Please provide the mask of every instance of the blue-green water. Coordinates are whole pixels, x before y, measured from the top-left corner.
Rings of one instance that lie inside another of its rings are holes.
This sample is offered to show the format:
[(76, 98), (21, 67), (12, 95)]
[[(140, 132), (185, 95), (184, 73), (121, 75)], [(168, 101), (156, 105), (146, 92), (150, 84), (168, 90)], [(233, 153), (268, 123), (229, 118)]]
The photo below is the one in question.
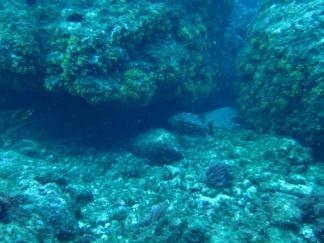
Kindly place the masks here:
[(257, 243), (298, 242), (323, 242), (324, 216), (323, 138), (324, 134), (324, 37), (323, 0), (234, 0), (186, 0), (42, 0), (0, 0), (0, 243), (68, 242), (85, 243), (95, 242), (228, 243), (253, 242)]

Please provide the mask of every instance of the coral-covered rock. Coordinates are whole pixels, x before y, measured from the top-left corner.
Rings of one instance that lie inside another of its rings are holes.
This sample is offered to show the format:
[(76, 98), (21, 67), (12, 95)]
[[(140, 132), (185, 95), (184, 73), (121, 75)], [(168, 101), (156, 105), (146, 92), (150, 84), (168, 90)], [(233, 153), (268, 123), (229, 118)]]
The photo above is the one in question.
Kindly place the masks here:
[(298, 1), (266, 1), (250, 29), (249, 38), (238, 63), (241, 79), (241, 84), (238, 102), (243, 120), (256, 128), (276, 131), (280, 133), (292, 135), (311, 146), (319, 148), (323, 145), (324, 123), (323, 103), (324, 97), (324, 47), (323, 42), (324, 28), (323, 12), (324, 4), (322, 0)]
[(132, 145), (133, 151), (137, 154), (150, 160), (152, 164), (162, 165), (168, 163), (176, 162), (182, 159), (183, 157), (180, 146), (178, 142), (176, 137), (171, 133), (163, 129), (157, 129), (155, 130), (151, 130), (140, 135), (133, 141)]
[(221, 41), (223, 30), (234, 1), (225, 0), (217, 1), (159, 1), (145, 0), (123, 1), (106, 0), (86, 1), (38, 1), (30, 5), (21, 0), (8, 2), (0, 8), (1, 23), (0, 28), (0, 50), (0, 72), (5, 74), (0, 83), (3, 88), (13, 87), (16, 91), (19, 86), (24, 92), (26, 87), (30, 88), (34, 83), (39, 89), (44, 87), (51, 92), (62, 91), (81, 97), (91, 104), (123, 104), (127, 106), (137, 106), (174, 101), (183, 104), (189, 104), (205, 97), (218, 88), (221, 82), (219, 78), (219, 59), (216, 51), (217, 43)]

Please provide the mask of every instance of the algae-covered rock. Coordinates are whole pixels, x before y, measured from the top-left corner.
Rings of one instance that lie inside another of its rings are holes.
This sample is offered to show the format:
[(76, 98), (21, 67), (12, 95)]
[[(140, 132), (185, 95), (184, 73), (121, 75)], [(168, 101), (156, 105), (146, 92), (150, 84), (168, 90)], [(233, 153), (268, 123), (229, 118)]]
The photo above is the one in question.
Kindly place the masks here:
[(91, 104), (123, 104), (127, 106), (140, 106), (156, 103), (175, 101), (181, 104), (189, 104), (207, 96), (218, 88), (221, 82), (219, 78), (219, 59), (216, 53), (217, 43), (221, 41), (223, 30), (233, 2), (228, 0), (214, 1), (159, 1), (147, 0), (121, 1), (110, 0), (82, 1), (39, 1), (28, 5), (25, 0), (6, 2), (0, 9), (1, 22), (0, 27), (0, 47), (1, 72), (5, 74), (0, 80), (1, 87), (25, 90), (35, 84), (38, 89), (45, 88), (51, 92), (63, 91), (75, 96), (81, 97)]
[(19, 8), (15, 5), (0, 3), (0, 70), (1, 74), (0, 79), (0, 87), (8, 89), (12, 89), (23, 92), (35, 91), (41, 89), (41, 81), (43, 69), (41, 58), (41, 52), (38, 40), (38, 33), (36, 28), (37, 24), (37, 20), (32, 16), (28, 10)]
[(324, 30), (323, 26), (324, 22), (323, 15), (324, 2), (320, 0), (296, 1), (275, 1), (271, 0), (264, 4), (250, 29), (249, 38), (238, 63), (241, 79), (241, 84), (237, 103), (240, 108), (243, 120), (256, 128), (267, 130), (273, 130), (283, 134), (293, 135), (309, 145), (319, 148), (323, 146), (324, 122), (323, 104), (324, 98), (324, 49), (323, 40)]
[(171, 133), (163, 129), (154, 129), (156, 130), (151, 130), (144, 133), (135, 138), (132, 144), (133, 151), (137, 154), (150, 160), (152, 164), (162, 165), (168, 163), (176, 162), (182, 159), (183, 157), (180, 146), (178, 142), (176, 137)]

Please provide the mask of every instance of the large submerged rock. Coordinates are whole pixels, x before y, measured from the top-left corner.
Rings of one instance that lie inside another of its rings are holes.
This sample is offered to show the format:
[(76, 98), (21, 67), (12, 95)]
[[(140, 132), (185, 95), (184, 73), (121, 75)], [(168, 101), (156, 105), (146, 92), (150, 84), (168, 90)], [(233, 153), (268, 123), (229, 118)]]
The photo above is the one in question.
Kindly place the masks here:
[(241, 79), (241, 84), (238, 102), (243, 120), (256, 128), (267, 130), (273, 130), (283, 134), (293, 135), (309, 145), (319, 149), (323, 145), (324, 123), (324, 48), (323, 40), (324, 32), (323, 27), (324, 23), (323, 14), (324, 4), (323, 0), (291, 1), (276, 1), (272, 0), (265, 3), (261, 9), (250, 30), (249, 39), (242, 53), (238, 63)]
[(88, 1), (39, 1), (31, 5), (26, 1), (19, 0), (0, 4), (0, 50), (1, 70), (0, 84), (2, 89), (10, 88), (23, 91), (31, 90), (38, 91), (44, 87), (51, 92), (62, 91), (82, 98), (92, 104), (124, 104), (128, 106), (137, 106), (174, 101), (184, 104), (192, 103), (216, 90), (220, 83), (219, 74), (219, 61), (216, 53), (226, 21), (232, 7), (233, 1), (226, 0), (184, 1), (141, 0), (125, 1), (104, 0)]
[(171, 163), (179, 161), (183, 158), (182, 149), (176, 137), (171, 133), (166, 130), (162, 129), (153, 129), (155, 130), (150, 130), (136, 137), (132, 143), (132, 149), (134, 153), (142, 157), (149, 159), (151, 164), (162, 165)]

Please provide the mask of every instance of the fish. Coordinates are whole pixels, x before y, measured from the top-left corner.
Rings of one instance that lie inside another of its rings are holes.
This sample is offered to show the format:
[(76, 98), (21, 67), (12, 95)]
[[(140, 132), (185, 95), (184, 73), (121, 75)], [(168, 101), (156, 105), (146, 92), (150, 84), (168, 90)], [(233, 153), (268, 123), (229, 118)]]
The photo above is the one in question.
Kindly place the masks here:
[(74, 13), (72, 14), (67, 17), (67, 21), (72, 22), (80, 22), (84, 21), (84, 15), (78, 13)]
[(22, 122), (27, 120), (33, 115), (34, 111), (31, 109), (19, 109), (21, 110), (17, 110), (13, 115), (13, 120), (16, 122)]

